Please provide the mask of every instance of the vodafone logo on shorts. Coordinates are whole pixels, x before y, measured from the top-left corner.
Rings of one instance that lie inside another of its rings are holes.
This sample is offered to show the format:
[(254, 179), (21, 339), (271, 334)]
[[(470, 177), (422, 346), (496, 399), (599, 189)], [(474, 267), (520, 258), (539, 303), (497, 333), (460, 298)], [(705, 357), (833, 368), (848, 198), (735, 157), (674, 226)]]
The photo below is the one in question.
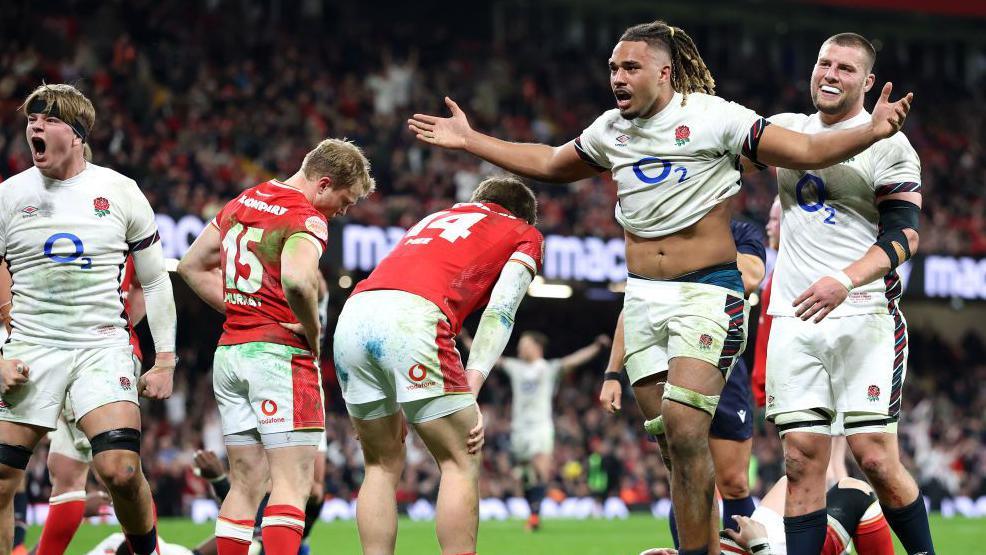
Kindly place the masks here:
[(426, 367), (421, 364), (415, 364), (408, 369), (408, 377), (413, 383), (406, 387), (407, 390), (426, 389), (439, 385), (434, 380), (428, 379), (428, 372)]
[(419, 364), (415, 364), (408, 369), (408, 374), (410, 379), (415, 382), (419, 382), (423, 380), (427, 377), (427, 369), (423, 365)]
[(261, 412), (266, 416), (272, 416), (277, 412), (278, 408), (276, 402), (268, 399), (261, 402)]

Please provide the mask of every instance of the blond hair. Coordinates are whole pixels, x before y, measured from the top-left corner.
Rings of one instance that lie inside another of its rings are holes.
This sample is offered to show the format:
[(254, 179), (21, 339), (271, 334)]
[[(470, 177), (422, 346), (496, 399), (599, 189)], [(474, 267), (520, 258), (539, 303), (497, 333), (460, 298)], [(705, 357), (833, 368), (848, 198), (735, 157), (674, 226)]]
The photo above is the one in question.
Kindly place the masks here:
[(333, 182), (333, 188), (340, 189), (350, 189), (357, 193), (360, 198), (365, 197), (375, 190), (375, 181), (370, 174), (370, 164), (361, 149), (348, 139), (323, 139), (314, 149), (307, 153), (302, 163), (301, 169), (307, 180), (315, 180), (327, 175)]
[(77, 135), (85, 141), (94, 126), (96, 114), (92, 102), (76, 87), (66, 84), (43, 84), (34, 89), (19, 108), (27, 117), (32, 113), (42, 113), (55, 115), (73, 128)]

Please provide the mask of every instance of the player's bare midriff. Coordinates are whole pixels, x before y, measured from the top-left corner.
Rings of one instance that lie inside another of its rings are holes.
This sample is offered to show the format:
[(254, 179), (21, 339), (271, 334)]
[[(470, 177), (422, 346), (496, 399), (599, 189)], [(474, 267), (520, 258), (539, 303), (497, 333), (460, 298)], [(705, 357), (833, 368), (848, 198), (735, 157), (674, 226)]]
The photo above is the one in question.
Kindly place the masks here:
[(716, 206), (700, 220), (691, 226), (672, 234), (657, 238), (644, 238), (626, 232), (626, 255), (628, 271), (639, 276), (656, 279), (671, 279), (690, 272), (736, 261), (736, 252), (730, 229), (730, 209), (727, 202)]

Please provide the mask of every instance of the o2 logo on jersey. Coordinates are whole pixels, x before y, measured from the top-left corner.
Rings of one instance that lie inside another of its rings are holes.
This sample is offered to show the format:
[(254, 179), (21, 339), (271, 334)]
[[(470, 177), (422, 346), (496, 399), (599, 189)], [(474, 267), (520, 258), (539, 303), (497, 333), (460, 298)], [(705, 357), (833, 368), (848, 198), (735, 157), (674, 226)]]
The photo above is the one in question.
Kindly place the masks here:
[[(795, 192), (798, 205), (807, 212), (811, 213), (823, 210), (828, 213), (827, 217), (822, 222), (826, 224), (835, 225), (836, 223), (835, 219), (836, 211), (832, 206), (825, 204), (827, 197), (827, 193), (824, 181), (820, 177), (807, 173), (797, 182)], [(816, 200), (812, 201), (806, 200), (806, 193), (810, 193), (813, 189)]]
[[(687, 169), (682, 166), (674, 166), (666, 160), (656, 157), (644, 157), (633, 164), (632, 168), (635, 175), (640, 181), (647, 184), (656, 185), (661, 183), (668, 179), (672, 173), (679, 175), (677, 183), (681, 183), (687, 179)], [(655, 175), (649, 175), (644, 172), (644, 167), (657, 165), (660, 164), (661, 168), (659, 172)]]
[[(77, 260), (81, 260), (81, 269), (87, 270), (92, 267), (92, 258), (84, 256), (84, 246), (82, 240), (74, 234), (61, 232), (51, 235), (46, 241), (44, 245), (44, 255), (56, 262), (61, 263), (71, 263)], [(74, 247), (74, 252), (67, 254), (56, 254), (55, 249), (65, 244), (66, 241), (71, 242)]]

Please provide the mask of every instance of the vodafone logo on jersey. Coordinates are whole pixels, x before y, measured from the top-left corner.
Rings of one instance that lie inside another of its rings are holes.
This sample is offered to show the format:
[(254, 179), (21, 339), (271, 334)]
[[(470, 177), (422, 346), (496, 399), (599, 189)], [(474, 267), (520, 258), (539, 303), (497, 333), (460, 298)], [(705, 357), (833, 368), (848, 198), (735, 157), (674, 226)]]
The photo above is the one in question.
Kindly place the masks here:
[(269, 399), (262, 401), (261, 406), (261, 412), (266, 416), (273, 416), (277, 412), (278, 408), (277, 403)]

